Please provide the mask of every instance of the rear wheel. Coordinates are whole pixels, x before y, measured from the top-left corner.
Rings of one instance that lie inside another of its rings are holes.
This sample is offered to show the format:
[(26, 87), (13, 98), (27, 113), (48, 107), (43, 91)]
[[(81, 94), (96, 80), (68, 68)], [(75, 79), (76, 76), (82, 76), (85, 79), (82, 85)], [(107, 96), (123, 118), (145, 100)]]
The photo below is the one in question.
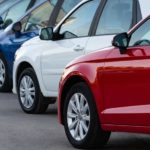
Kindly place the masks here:
[(70, 142), (74, 147), (79, 148), (85, 149), (103, 147), (108, 141), (110, 136), (110, 132), (103, 131), (100, 125), (98, 117), (96, 110), (96, 107), (90, 90), (86, 84), (84, 83), (79, 83), (75, 85), (74, 85), (68, 93), (68, 94), (65, 101), (63, 114), (64, 116), (64, 125), (66, 134)]
[(30, 114), (43, 113), (47, 110), (49, 103), (46, 101), (45, 101), (40, 89), (38, 81), (35, 73), (33, 69), (31, 68), (26, 68), (21, 74), (19, 78), (18, 87), (17, 85), (18, 92), (18, 96), (21, 107), (23, 111)]
[(7, 92), (11, 91), (12, 88), (10, 79), (9, 78), (7, 64), (3, 56), (2, 55), (1, 53), (0, 56), (0, 92)]

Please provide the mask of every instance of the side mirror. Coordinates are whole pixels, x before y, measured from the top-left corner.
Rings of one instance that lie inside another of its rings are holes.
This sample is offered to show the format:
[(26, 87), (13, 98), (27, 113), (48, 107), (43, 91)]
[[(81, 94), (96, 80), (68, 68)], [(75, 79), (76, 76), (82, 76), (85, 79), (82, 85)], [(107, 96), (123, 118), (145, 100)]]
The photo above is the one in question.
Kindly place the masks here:
[(123, 33), (116, 35), (113, 40), (112, 43), (112, 45), (119, 48), (121, 53), (121, 54), (125, 53), (129, 43), (129, 38), (127, 33)]
[(21, 22), (18, 22), (14, 23), (12, 27), (12, 31), (15, 33), (16, 37), (19, 37), (21, 34), (22, 26)]
[(40, 31), (39, 36), (41, 40), (52, 40), (54, 35), (53, 31), (53, 27), (48, 27), (46, 28), (42, 28)]
[(1, 26), (4, 22), (2, 17), (0, 15), (0, 24)]

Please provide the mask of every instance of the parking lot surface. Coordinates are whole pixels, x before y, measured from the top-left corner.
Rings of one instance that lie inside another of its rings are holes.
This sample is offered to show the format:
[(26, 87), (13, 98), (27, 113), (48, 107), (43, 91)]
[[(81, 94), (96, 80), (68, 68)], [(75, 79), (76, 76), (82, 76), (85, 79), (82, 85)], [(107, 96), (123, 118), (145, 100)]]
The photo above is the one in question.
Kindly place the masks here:
[[(50, 106), (48, 110), (45, 114), (39, 115), (29, 115), (22, 112), (18, 103), (17, 98), (15, 95), (9, 94), (0, 94), (0, 150), (72, 150), (74, 149), (69, 143), (64, 132), (63, 126), (62, 126), (58, 123), (57, 114), (57, 109), (56, 105)], [(113, 133), (106, 148), (103, 149), (110, 150), (149, 150), (150, 148), (150, 135), (145, 135), (122, 133)]]

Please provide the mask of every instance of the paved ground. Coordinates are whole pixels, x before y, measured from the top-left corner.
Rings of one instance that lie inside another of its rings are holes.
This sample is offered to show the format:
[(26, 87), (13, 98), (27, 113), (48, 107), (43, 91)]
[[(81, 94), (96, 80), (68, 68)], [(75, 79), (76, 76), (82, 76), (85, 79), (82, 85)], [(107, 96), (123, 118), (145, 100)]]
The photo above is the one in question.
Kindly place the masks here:
[[(16, 96), (15, 96), (11, 94), (0, 94), (0, 150), (73, 150), (74, 148), (69, 144), (67, 140), (62, 126), (58, 124), (56, 107), (55, 105), (50, 107), (47, 113), (43, 115), (28, 115), (22, 112), (19, 106)], [(108, 150), (149, 150), (150, 148), (150, 136), (148, 135), (142, 135), (122, 133), (113, 133), (107, 146), (105, 149)]]

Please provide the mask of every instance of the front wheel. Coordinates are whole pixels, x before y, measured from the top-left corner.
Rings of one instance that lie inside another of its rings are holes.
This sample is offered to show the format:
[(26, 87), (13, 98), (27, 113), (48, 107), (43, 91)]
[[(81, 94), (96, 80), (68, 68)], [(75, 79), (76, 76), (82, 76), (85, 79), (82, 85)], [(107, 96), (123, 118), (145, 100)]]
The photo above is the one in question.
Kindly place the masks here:
[(68, 93), (68, 94), (65, 101), (63, 114), (64, 118), (64, 125), (66, 134), (70, 142), (74, 147), (79, 148), (85, 149), (102, 147), (106, 144), (109, 139), (110, 135), (110, 132), (103, 131), (100, 125), (97, 113), (95, 104), (90, 90), (86, 84), (84, 83), (79, 83), (75, 85), (74, 85)]
[(31, 114), (43, 113), (47, 110), (49, 103), (45, 102), (44, 99), (44, 98), (41, 92), (37, 78), (35, 73), (33, 69), (31, 68), (26, 68), (21, 74), (19, 78), (19, 80), (17, 88), (18, 92), (18, 96), (21, 107), (24, 112)]

